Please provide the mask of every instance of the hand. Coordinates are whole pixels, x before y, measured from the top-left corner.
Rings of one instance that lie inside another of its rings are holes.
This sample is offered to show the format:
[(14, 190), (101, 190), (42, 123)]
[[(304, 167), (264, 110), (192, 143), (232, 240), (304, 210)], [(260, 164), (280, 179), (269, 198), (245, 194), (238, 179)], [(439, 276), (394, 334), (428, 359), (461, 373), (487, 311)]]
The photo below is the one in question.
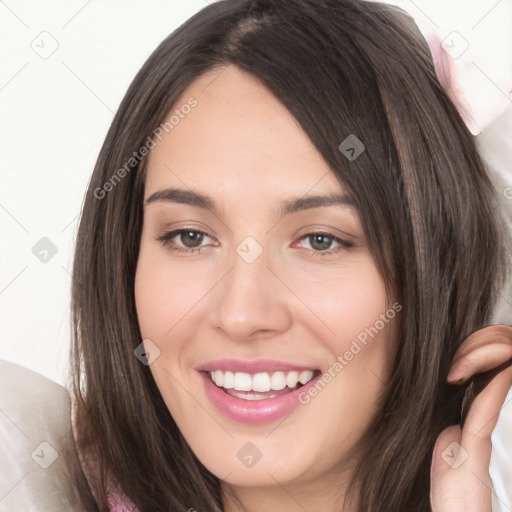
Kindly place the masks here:
[(482, 329), (474, 333), (464, 341), (456, 352), (448, 377), (448, 383), (459, 384), (482, 372), (489, 372), (488, 378), (493, 376), (490, 371), (500, 366), (506, 366), (486, 385), (480, 378), (480, 388), (485, 387), (476, 397), (469, 410), (463, 426), (455, 425), (444, 430), (437, 439), (434, 450), (431, 469), (431, 490), (430, 499), (433, 512), (492, 512), (491, 485), (489, 474), (489, 467), (491, 455), (491, 437), (512, 381), (512, 326), (498, 325)]

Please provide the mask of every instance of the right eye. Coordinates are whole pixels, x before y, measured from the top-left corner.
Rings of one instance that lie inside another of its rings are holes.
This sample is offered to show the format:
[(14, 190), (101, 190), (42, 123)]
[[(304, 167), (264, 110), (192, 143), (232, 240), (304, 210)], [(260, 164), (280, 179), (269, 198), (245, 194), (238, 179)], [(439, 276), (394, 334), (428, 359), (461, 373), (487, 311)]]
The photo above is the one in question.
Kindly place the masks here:
[(207, 245), (201, 245), (205, 237), (213, 239), (205, 232), (200, 230), (188, 228), (182, 228), (166, 232), (156, 238), (165, 247), (173, 252), (184, 253), (188, 254), (200, 252), (202, 248)]

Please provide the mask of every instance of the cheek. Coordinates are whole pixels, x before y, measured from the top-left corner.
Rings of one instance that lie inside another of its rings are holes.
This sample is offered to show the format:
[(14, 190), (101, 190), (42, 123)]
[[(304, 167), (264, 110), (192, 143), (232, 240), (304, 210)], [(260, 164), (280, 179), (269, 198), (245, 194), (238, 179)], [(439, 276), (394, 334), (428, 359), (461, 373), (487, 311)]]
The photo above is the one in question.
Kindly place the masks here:
[(197, 317), (200, 313), (201, 297), (204, 297), (207, 286), (205, 282), (206, 276), (200, 276), (197, 271), (193, 273), (187, 272), (184, 266), (170, 265), (166, 255), (141, 244), (135, 279), (135, 298), (138, 321), (143, 339), (150, 339), (160, 350), (159, 355), (149, 367), (166, 404), (176, 421), (183, 417), (183, 411), (190, 410), (189, 396), (184, 393), (180, 384), (187, 384), (188, 375), (186, 370), (193, 363), (187, 350), (190, 339), (194, 337), (198, 326)]
[(215, 282), (205, 269), (194, 268), (192, 273), (190, 265), (170, 265), (165, 256), (153, 254), (148, 250), (141, 248), (137, 268), (135, 280), (135, 297), (137, 313), (142, 336), (149, 339), (162, 340), (169, 334), (170, 330), (180, 327), (183, 322), (189, 323), (202, 299)]
[(383, 327), (380, 315), (385, 315), (388, 308), (385, 285), (370, 256), (347, 261), (347, 265), (335, 271), (331, 270), (328, 276), (323, 275), (297, 280), (294, 289), (298, 298), (302, 301), (305, 306), (303, 320), (315, 334), (327, 344), (333, 353), (343, 353), (347, 348), (350, 341), (359, 337), (364, 339), (365, 329), (372, 327), (377, 323), (378, 331), (386, 331), (387, 323)]
[[(161, 339), (177, 320), (186, 299), (187, 289), (183, 284), (175, 282), (178, 276), (174, 276), (169, 272), (161, 272), (157, 267), (145, 264), (144, 260), (139, 260), (135, 282), (135, 296), (137, 312), (141, 332), (144, 338)], [(179, 300), (180, 295), (183, 300)]]

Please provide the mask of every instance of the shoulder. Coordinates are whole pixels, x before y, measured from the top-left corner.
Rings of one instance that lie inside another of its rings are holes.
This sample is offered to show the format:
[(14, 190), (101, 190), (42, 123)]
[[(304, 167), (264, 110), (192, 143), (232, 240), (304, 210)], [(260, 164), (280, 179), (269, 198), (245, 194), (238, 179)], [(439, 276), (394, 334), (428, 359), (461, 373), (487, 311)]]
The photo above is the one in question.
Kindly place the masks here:
[(0, 437), (8, 442), (2, 443), (2, 463), (0, 467), (0, 480), (6, 494), (2, 501), (2, 506), (8, 511), (27, 510), (39, 511), (50, 510), (57, 512), (69, 510), (63, 486), (62, 477), (64, 469), (64, 462), (61, 454), (64, 442), (70, 431), (70, 405), (69, 394), (64, 387), (37, 373), (16, 364), (0, 360)]

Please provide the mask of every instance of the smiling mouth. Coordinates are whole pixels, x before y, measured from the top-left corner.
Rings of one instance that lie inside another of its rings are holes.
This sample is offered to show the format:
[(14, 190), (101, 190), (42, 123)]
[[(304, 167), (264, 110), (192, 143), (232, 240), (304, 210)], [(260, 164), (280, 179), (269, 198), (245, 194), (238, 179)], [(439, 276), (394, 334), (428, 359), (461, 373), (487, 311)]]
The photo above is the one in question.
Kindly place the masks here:
[(241, 372), (235, 372), (217, 370), (205, 372), (216, 386), (231, 396), (245, 400), (263, 400), (278, 397), (296, 390), (308, 383), (320, 373), (320, 370), (288, 371), (263, 372), (252, 374)]

